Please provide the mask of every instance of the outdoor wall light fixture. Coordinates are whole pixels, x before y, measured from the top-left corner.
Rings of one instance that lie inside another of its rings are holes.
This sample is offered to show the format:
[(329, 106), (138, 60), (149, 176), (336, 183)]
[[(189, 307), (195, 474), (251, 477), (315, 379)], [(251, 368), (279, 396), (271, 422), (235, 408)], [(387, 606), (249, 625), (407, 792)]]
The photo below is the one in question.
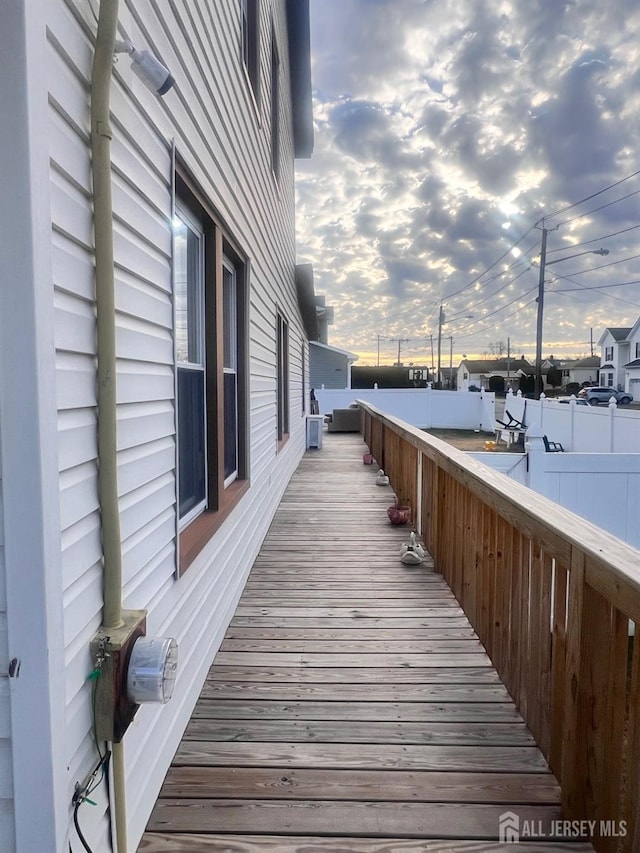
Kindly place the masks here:
[(164, 96), (174, 84), (174, 79), (167, 68), (155, 57), (146, 50), (138, 51), (129, 40), (115, 42), (115, 53), (127, 53), (131, 58), (133, 71), (152, 92), (160, 96)]

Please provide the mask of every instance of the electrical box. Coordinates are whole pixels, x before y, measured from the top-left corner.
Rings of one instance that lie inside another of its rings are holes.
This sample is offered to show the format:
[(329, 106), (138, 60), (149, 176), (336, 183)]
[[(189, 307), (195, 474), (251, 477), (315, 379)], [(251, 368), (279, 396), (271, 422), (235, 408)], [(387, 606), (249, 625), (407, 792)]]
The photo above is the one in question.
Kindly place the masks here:
[(322, 439), (323, 423), (324, 419), (322, 415), (309, 415), (306, 419), (306, 445), (307, 449), (321, 449), (322, 445)]
[(123, 626), (106, 632), (102, 627), (92, 639), (90, 647), (94, 668), (93, 678), (95, 726), (97, 740), (119, 742), (133, 719), (138, 708), (137, 704), (130, 702), (127, 692), (127, 673), (130, 657), (136, 640), (146, 635), (146, 611), (142, 610), (122, 611)]

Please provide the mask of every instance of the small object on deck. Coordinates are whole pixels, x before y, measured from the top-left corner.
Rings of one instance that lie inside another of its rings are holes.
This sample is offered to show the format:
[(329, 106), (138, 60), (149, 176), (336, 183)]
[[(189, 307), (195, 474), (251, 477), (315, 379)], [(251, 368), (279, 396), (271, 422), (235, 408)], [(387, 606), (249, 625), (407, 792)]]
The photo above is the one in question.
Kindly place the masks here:
[(363, 454), (363, 464), (365, 465), (369, 465), (373, 464), (373, 457), (371, 453), (367, 452)]
[(403, 525), (409, 523), (411, 520), (411, 508), (408, 504), (401, 500), (396, 500), (396, 503), (388, 507), (387, 512), (389, 518), (392, 523), (398, 525)]
[(380, 469), (376, 478), (376, 485), (385, 486), (389, 485), (389, 477), (385, 473), (383, 469)]
[(484, 444), (484, 449), (488, 451), (494, 451), (496, 447), (496, 442), (493, 440), (486, 440)]
[(426, 552), (423, 546), (417, 540), (415, 532), (412, 531), (410, 537), (410, 542), (402, 544), (400, 551), (401, 562), (410, 565), (417, 565), (423, 561), (426, 555)]

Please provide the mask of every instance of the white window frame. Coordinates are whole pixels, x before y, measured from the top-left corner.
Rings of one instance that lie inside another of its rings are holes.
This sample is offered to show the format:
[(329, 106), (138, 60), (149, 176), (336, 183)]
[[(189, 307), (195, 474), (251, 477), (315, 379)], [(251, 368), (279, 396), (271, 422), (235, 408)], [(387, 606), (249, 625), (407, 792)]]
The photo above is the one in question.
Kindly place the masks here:
[[(208, 499), (206, 462), (208, 450), (208, 435), (206, 396), (206, 346), (205, 323), (205, 279), (204, 256), (204, 233), (202, 225), (186, 208), (180, 201), (176, 201), (173, 237), (174, 243), (173, 255), (175, 260), (176, 252), (175, 244), (177, 220), (183, 224), (197, 235), (199, 243), (198, 260), (198, 300), (199, 304), (197, 325), (194, 331), (198, 339), (199, 359), (198, 363), (181, 361), (178, 356), (178, 310), (176, 305), (176, 333), (175, 337), (176, 357), (176, 370), (190, 370), (202, 373), (204, 380), (203, 420), (204, 440), (204, 457), (205, 461), (204, 482), (205, 486), (203, 499), (183, 516), (179, 516), (179, 502), (178, 506), (178, 527), (180, 531), (206, 509)], [(180, 446), (179, 428), (176, 421), (176, 436), (177, 446)], [(177, 468), (178, 484), (180, 475), (178, 461)], [(174, 266), (174, 293), (176, 288), (175, 271)]]

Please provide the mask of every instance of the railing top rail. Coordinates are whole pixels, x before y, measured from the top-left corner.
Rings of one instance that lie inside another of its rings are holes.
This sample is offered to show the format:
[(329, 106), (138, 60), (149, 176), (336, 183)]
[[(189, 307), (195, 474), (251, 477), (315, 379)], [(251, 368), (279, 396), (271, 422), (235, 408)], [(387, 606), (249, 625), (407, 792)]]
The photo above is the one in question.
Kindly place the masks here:
[(585, 559), (585, 580), (596, 589), (629, 618), (640, 623), (640, 551), (609, 533), (547, 498), (497, 472), (447, 443), (380, 410), (366, 402), (358, 400), (360, 407), (412, 445), (467, 488), (513, 525), (540, 543), (546, 552), (567, 567), (571, 564), (572, 553), (581, 553)]

